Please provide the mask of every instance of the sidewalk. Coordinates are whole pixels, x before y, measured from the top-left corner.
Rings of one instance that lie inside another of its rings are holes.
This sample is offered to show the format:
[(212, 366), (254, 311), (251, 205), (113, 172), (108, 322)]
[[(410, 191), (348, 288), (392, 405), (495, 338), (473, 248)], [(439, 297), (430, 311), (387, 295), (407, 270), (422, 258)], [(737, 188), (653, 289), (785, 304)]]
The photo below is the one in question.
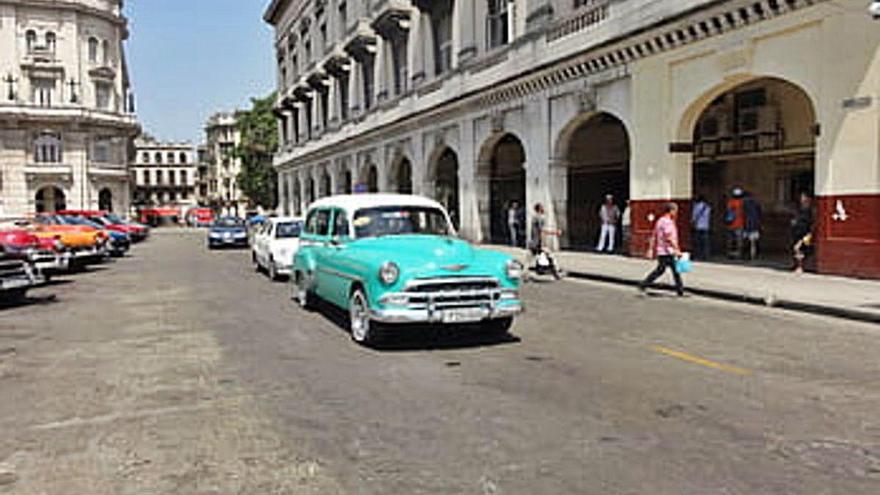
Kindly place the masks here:
[[(880, 323), (880, 282), (814, 274), (796, 275), (792, 273), (767, 268), (695, 262), (693, 272), (683, 275), (686, 288), (689, 292), (704, 296), (783, 308), (876, 323)], [(562, 251), (554, 253), (554, 257), (568, 276), (633, 286), (637, 285), (654, 266), (654, 262), (643, 259), (579, 252)], [(488, 248), (514, 255), (520, 259), (525, 260), (525, 250), (493, 245)], [(668, 273), (660, 279), (660, 286), (671, 290), (671, 286), (662, 284), (671, 282), (671, 277)]]

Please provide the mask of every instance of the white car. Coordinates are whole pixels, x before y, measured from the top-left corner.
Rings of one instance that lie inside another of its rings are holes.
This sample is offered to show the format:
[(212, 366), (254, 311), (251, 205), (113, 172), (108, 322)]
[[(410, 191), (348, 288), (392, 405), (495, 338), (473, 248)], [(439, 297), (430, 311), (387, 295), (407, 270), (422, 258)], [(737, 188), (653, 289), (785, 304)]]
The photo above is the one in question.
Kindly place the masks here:
[(273, 281), (289, 276), (294, 257), (299, 247), (299, 239), (303, 224), (302, 218), (286, 217), (273, 217), (266, 220), (257, 230), (254, 235), (252, 245), (252, 259), (257, 270), (265, 270)]

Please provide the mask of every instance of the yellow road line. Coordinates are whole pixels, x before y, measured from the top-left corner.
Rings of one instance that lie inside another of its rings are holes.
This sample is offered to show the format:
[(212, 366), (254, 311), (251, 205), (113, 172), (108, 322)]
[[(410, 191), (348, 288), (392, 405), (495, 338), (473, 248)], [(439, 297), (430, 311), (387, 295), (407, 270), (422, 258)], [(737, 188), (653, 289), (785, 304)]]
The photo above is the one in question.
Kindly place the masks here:
[(734, 374), (743, 376), (750, 375), (752, 371), (745, 369), (720, 363), (709, 360), (661, 346), (655, 345), (650, 348), (657, 352), (685, 361)]

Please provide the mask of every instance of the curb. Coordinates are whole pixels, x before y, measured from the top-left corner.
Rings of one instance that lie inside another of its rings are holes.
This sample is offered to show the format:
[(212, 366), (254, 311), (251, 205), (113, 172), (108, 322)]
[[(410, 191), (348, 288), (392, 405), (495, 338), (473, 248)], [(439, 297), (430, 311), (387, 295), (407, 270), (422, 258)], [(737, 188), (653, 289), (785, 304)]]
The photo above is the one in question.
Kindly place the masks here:
[[(763, 297), (751, 296), (747, 294), (695, 287), (686, 287), (685, 292), (705, 297), (748, 304), (757, 306), (772, 307), (803, 313), (807, 313), (869, 323), (880, 324), (880, 314), (876, 313), (832, 306), (783, 299), (769, 300)], [(626, 278), (599, 274), (566, 270), (566, 275), (573, 278), (637, 287), (641, 281)], [(653, 285), (654, 288), (672, 292), (675, 288), (667, 283)]]

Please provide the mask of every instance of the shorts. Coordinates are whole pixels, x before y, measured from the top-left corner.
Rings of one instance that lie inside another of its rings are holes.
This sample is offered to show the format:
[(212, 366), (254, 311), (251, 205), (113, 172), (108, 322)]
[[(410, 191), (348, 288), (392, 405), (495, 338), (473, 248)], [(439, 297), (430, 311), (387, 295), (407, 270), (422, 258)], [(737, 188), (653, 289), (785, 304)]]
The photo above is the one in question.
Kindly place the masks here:
[(742, 233), (745, 240), (754, 241), (758, 241), (760, 238), (760, 232), (758, 231), (746, 231)]

